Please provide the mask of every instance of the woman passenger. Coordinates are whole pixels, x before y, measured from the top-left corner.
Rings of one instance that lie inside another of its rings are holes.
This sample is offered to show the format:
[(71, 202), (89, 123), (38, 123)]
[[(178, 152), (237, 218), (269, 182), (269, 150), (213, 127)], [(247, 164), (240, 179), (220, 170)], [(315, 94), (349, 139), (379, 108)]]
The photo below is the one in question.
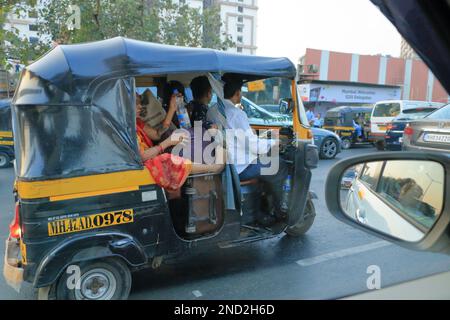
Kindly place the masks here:
[(181, 144), (187, 144), (188, 136), (186, 133), (172, 133), (170, 137), (164, 140), (155, 146), (153, 139), (158, 140), (160, 137), (156, 130), (145, 124), (139, 116), (142, 111), (142, 107), (140, 103), (140, 97), (136, 96), (136, 112), (137, 116), (136, 123), (137, 136), (140, 154), (145, 166), (148, 168), (156, 183), (169, 191), (177, 191), (184, 183), (190, 174), (195, 174), (218, 173), (223, 170), (225, 162), (225, 154), (222, 149), (218, 148), (216, 155), (214, 164), (201, 164), (193, 163), (189, 160), (166, 152), (166, 149)]

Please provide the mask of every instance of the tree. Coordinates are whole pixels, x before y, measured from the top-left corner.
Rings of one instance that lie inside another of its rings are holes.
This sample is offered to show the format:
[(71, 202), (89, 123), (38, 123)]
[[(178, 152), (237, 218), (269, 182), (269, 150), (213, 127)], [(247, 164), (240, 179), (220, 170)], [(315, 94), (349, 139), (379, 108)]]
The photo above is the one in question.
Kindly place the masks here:
[[(223, 41), (220, 34), (221, 20), (217, 10), (207, 9), (202, 12), (187, 5), (179, 5), (170, 0), (139, 0), (135, 1), (123, 0), (61, 0), (57, 1), (45, 0), (45, 5), (39, 10), (39, 29), (42, 34), (48, 34), (52, 40), (61, 43), (75, 43), (100, 40), (120, 36), (141, 40), (176, 45), (199, 47), (209, 47), (217, 49), (225, 49), (234, 44), (227, 38)], [(69, 21), (72, 13), (66, 9), (71, 5), (80, 7), (80, 28), (71, 29)]]
[(34, 6), (36, 5), (35, 0), (20, 1), (0, 0), (0, 68), (10, 69), (12, 67), (8, 60), (13, 59), (22, 64), (28, 64), (29, 62), (34, 60), (48, 50), (48, 46), (42, 43), (31, 43), (27, 38), (21, 38), (17, 29), (13, 28), (11, 30), (7, 30), (4, 28), (8, 15), (15, 15), (19, 17), (28, 13), (33, 10)]

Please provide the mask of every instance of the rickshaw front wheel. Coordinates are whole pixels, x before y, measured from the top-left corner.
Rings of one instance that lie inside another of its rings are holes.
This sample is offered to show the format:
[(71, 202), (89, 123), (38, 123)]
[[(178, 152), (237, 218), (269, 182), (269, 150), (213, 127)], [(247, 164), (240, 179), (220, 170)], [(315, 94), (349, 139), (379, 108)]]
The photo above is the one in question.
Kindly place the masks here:
[(304, 218), (299, 222), (297, 224), (290, 227), (285, 231), (287, 235), (294, 237), (298, 237), (303, 235), (307, 233), (312, 226), (314, 222), (316, 214), (315, 208), (312, 200), (308, 199), (305, 207)]
[[(100, 261), (98, 260), (83, 262), (68, 267), (71, 271), (65, 270), (56, 283), (50, 288), (49, 299), (64, 300), (126, 300), (130, 294), (132, 280), (130, 270), (126, 264), (121, 259), (113, 258), (109, 258)], [(79, 267), (79, 272), (71, 272)], [(78, 280), (76, 277), (78, 273)]]

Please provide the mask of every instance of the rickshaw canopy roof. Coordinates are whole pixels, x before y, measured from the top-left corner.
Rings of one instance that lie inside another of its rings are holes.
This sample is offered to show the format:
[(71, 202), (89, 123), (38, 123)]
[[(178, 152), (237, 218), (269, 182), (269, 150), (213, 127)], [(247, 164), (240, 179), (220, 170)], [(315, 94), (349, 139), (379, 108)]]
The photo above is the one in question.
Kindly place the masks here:
[(368, 113), (372, 112), (373, 108), (374, 107), (358, 107), (344, 106), (340, 106), (342, 107), (338, 107), (330, 109), (327, 112), (327, 116), (334, 115), (342, 114), (355, 113)]
[(36, 62), (26, 67), (14, 99), (14, 105), (40, 104), (44, 105), (67, 104), (88, 104), (93, 92), (100, 83), (108, 79), (144, 75), (162, 75), (189, 73), (202, 73), (213, 72), (239, 74), (244, 81), (249, 81), (273, 77), (296, 78), (296, 68), (288, 58), (270, 58), (230, 53), (211, 49), (181, 47), (158, 44), (134, 40), (121, 37), (95, 42), (71, 45), (60, 45), (56, 47)]

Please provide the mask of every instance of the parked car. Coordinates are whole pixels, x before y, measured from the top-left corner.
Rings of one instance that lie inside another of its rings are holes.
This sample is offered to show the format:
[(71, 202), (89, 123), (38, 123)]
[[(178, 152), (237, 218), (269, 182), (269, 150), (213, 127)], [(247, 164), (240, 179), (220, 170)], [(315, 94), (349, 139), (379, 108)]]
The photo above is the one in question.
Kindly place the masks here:
[(261, 105), (259, 106), (266, 110), (273, 113), (280, 113), (280, 105), (270, 104), (263, 104), (265, 105)]
[[(243, 96), (241, 103), (249, 119), (251, 126), (260, 129), (268, 125), (268, 128), (276, 123), (279, 127), (286, 126), (292, 126), (292, 115), (286, 114), (273, 113), (268, 111), (247, 98)], [(314, 139), (314, 143), (319, 149), (319, 157), (322, 159), (334, 159), (342, 150), (342, 141), (338, 135), (333, 132), (318, 128), (311, 128)]]
[(437, 108), (432, 107), (430, 108), (419, 108), (406, 110), (398, 116), (390, 123), (387, 126), (387, 130), (385, 136), (385, 146), (387, 150), (392, 151), (400, 151), (402, 148), (404, 128), (412, 121), (424, 118), (432, 112), (440, 108)]
[(412, 151), (420, 151), (424, 152), (431, 151), (450, 152), (450, 104), (447, 105), (423, 118), (412, 122), (407, 125), (404, 131), (403, 140), (403, 150)]
[(370, 140), (374, 141), (378, 150), (385, 150), (385, 133), (386, 133), (388, 124), (405, 111), (405, 110), (421, 108), (433, 108), (430, 110), (433, 110), (444, 105), (441, 103), (437, 103), (422, 101), (394, 100), (387, 101), (381, 101), (375, 104), (372, 113), (370, 121), (371, 123), (371, 129)]

